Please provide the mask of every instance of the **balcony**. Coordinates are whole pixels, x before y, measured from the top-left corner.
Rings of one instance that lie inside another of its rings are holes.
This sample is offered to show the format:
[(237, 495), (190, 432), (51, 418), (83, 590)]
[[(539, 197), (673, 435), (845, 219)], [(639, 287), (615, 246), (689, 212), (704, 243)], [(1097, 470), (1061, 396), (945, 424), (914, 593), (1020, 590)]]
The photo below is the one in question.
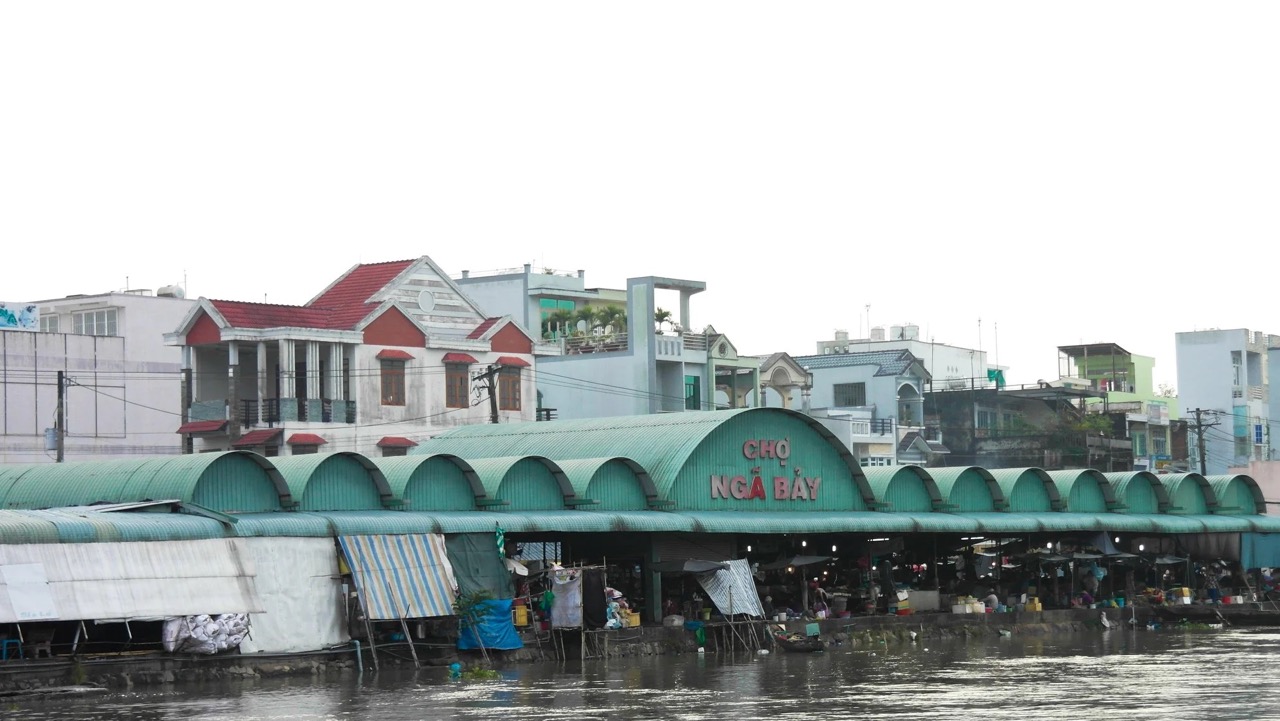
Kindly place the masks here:
[(354, 401), (338, 401), (330, 399), (268, 398), (259, 403), (256, 399), (241, 399), (240, 418), (243, 427), (252, 427), (260, 425), (272, 426), (285, 421), (354, 424), (356, 420), (356, 405)]
[(894, 434), (894, 423), (892, 419), (871, 419), (867, 420), (854, 420), (850, 422), (850, 431), (851, 435), (856, 437), (861, 436), (867, 437), (872, 436), (888, 436), (892, 437)]

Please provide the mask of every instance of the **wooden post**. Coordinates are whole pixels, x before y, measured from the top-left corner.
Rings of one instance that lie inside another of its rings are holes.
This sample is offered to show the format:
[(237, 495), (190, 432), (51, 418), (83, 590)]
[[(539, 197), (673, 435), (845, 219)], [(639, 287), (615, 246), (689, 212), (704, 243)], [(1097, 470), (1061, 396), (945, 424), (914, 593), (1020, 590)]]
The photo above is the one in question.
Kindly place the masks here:
[(405, 618), (401, 616), (400, 622), (414, 662), (415, 668), (421, 668), (421, 667), (414, 643)]

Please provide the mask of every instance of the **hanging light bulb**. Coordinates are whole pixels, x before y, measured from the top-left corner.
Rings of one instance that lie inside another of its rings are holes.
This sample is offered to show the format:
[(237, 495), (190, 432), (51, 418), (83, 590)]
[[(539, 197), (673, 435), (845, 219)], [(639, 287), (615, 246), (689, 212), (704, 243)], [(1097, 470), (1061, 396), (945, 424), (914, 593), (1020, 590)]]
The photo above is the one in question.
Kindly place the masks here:
[(1140, 552), (1145, 550), (1145, 545), (1143, 544), (1139, 544), (1139, 550)]
[(1046, 549), (1051, 550), (1052, 550), (1053, 546), (1054, 545), (1050, 542), (1048, 543), (1046, 543)]
[(807, 547), (807, 540), (802, 540), (801, 543), (802, 548), (805, 547)]
[(1120, 542), (1120, 538), (1118, 536), (1114, 537), (1114, 543), (1118, 543)]
[(833, 544), (831, 549), (833, 554), (834, 553), (837, 551), (837, 546)]
[(746, 550), (749, 553), (753, 552), (752, 551), (752, 547), (751, 545), (747, 545)]

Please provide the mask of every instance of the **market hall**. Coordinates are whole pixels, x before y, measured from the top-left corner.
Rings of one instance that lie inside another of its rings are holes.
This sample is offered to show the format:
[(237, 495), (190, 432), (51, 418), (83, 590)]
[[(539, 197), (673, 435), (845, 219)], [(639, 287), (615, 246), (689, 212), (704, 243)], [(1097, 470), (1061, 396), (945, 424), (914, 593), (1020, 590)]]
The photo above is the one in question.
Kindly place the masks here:
[[(809, 593), (831, 598), (830, 615), (865, 611), (877, 584), (921, 591), (916, 611), (940, 605), (959, 580), (983, 586), (1001, 581), (1014, 552), (1093, 550), (1103, 562), (1148, 556), (1230, 560), (1247, 569), (1276, 565), (1280, 522), (1268, 515), (1258, 485), (1248, 476), (1109, 474), (1080, 470), (889, 467), (865, 468), (819, 421), (780, 407), (709, 412), (461, 427), (424, 442), (405, 458), (373, 458), (347, 453), (269, 459), (243, 451), (114, 461), (0, 467), (0, 636), (53, 632), (55, 652), (102, 640), (126, 646), (135, 633), (125, 622), (242, 614), (254, 630), (238, 642), (242, 652), (284, 653), (332, 648), (362, 634), (422, 635), (406, 621), (451, 617), (458, 611), (456, 594), (476, 591), (532, 610), (538, 602), (527, 592), (530, 566), (599, 569), (603, 586), (652, 623), (671, 612), (690, 613), (710, 590), (688, 561), (728, 565), (741, 560), (754, 581), (750, 610), (766, 598), (801, 614), (811, 609)], [(1060, 596), (1039, 590), (1051, 606)], [(1073, 573), (1061, 583), (1075, 591)]]

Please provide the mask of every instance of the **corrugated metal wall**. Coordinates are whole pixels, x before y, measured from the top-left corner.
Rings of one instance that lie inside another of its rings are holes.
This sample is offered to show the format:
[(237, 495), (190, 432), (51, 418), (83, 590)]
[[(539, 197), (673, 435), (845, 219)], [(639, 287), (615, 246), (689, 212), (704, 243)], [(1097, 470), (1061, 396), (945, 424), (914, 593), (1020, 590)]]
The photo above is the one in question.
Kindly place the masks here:
[(534, 510), (552, 510), (565, 508), (564, 495), (558, 482), (549, 469), (540, 462), (530, 459), (523, 459), (512, 465), (503, 478), (499, 487), (497, 499), (510, 501), (509, 511)]
[(281, 506), (279, 492), (265, 469), (245, 454), (225, 454), (220, 457), (202, 473), (190, 500), (198, 504), (224, 513), (243, 512), (259, 512), (279, 510)]
[(1197, 474), (1171, 474), (1159, 477), (1170, 496), (1171, 506), (1171, 512), (1182, 514), (1207, 514), (1209, 509), (1203, 486), (1203, 478)]
[(587, 487), (587, 498), (599, 500), (600, 504), (590, 507), (596, 510), (645, 510), (648, 506), (648, 501), (640, 485), (640, 481), (630, 467), (617, 459), (605, 463), (597, 471)]
[(932, 496), (928, 489), (924, 480), (914, 466), (867, 468), (864, 472), (877, 500), (888, 505), (887, 511), (895, 512), (929, 512), (933, 510)]
[(952, 485), (950, 496), (944, 500), (955, 507), (951, 511), (958, 512), (982, 512), (994, 510), (994, 503), (990, 489), (985, 478), (971, 469), (966, 469), (957, 476)]
[(404, 493), (404, 499), (407, 503), (407, 509), (414, 511), (457, 511), (472, 510), (476, 508), (474, 491), (460, 468), (449, 459), (436, 457), (428, 460), (417, 468), (408, 481)]
[(1052, 499), (1044, 484), (1044, 480), (1033, 471), (1028, 470), (1023, 472), (1014, 483), (1011, 490), (1005, 490), (1009, 505), (1008, 512), (1021, 513), (1033, 513), (1048, 512), (1052, 510)]
[(338, 455), (329, 457), (315, 468), (307, 482), (305, 492), (300, 500), (300, 510), (307, 511), (351, 510), (377, 510), (383, 508), (379, 492), (367, 469), (350, 455)]

